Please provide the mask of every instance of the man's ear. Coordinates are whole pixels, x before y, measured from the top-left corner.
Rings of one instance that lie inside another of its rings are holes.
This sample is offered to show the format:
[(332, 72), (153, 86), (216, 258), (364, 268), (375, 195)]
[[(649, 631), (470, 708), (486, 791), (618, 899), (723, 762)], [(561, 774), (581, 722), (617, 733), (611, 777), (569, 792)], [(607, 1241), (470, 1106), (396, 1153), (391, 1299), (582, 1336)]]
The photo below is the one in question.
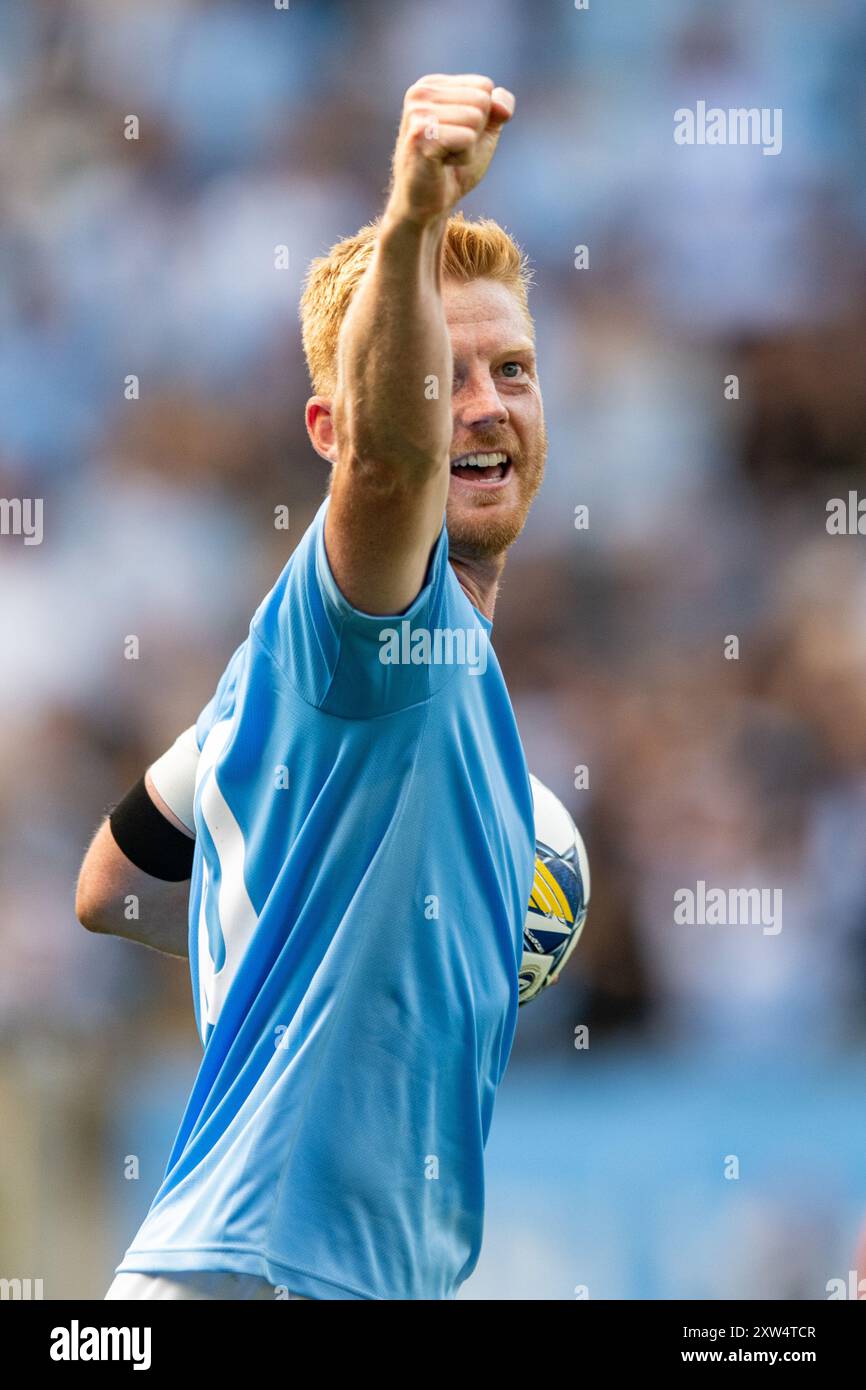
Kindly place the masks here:
[(337, 460), (337, 450), (332, 411), (332, 403), (329, 397), (313, 396), (307, 401), (305, 415), (306, 426), (311, 443), (318, 454), (333, 465)]

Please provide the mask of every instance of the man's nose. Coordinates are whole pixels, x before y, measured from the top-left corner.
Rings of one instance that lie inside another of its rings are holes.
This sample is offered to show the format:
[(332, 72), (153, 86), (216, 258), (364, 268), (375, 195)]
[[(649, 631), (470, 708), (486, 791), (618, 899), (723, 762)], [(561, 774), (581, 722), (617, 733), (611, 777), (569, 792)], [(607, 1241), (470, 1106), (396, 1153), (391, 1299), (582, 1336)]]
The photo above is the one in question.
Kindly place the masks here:
[(507, 422), (508, 416), (507, 411), (490, 376), (485, 379), (474, 378), (466, 381), (455, 394), (454, 405), (456, 421), (464, 427), (471, 429), (480, 429)]

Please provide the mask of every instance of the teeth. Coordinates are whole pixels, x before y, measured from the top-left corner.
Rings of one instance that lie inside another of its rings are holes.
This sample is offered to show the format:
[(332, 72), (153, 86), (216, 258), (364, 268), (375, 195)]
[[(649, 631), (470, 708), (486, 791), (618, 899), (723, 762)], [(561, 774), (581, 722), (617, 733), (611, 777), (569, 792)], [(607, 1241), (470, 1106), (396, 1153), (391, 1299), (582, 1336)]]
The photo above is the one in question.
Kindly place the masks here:
[(483, 453), (479, 454), (469, 454), (454, 460), (452, 466), (487, 468), (500, 464), (504, 466), (507, 462), (507, 455), (503, 453)]

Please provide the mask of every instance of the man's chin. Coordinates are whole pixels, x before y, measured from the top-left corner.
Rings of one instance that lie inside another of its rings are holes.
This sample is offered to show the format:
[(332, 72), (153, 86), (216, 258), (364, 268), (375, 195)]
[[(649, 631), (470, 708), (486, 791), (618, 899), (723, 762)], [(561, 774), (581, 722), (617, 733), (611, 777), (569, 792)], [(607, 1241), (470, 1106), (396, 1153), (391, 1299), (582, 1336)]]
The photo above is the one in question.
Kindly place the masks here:
[(494, 558), (507, 550), (518, 537), (525, 523), (528, 508), (514, 503), (474, 508), (461, 507), (450, 501), (445, 514), (450, 548), (469, 558), (484, 559)]

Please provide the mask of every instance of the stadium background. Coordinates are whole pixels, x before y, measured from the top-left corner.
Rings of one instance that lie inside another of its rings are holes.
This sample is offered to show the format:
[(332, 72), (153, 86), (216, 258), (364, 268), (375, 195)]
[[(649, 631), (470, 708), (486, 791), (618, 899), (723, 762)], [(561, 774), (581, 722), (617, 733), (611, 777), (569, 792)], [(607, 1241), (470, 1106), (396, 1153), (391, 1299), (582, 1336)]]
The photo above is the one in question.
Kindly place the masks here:
[[(572, 6), (567, 0), (293, 4), (41, 0), (0, 10), (0, 494), (44, 498), (44, 543), (0, 539), (0, 1276), (44, 1278), (46, 1296), (100, 1297), (157, 1184), (199, 1057), (185, 965), (81, 930), (71, 911), (78, 863), (102, 812), (200, 710), (288, 551), (272, 509), (289, 505), (293, 547), (322, 495), (325, 474), (302, 429), (306, 382), (295, 309), (306, 262), (379, 211), (403, 90), (424, 71), (484, 71), (517, 93), (517, 118), (467, 212), (498, 217), (529, 251), (551, 451), (546, 487), (505, 571), (495, 635), (532, 769), (567, 801), (586, 837), (593, 871), (593, 904), (582, 947), (558, 988), (525, 1010), (493, 1125), (485, 1253), (462, 1297), (565, 1299), (586, 1284), (591, 1297), (824, 1297), (827, 1279), (847, 1276), (866, 1201), (866, 575), (862, 538), (826, 535), (825, 503), (861, 484), (866, 456), (865, 10), (856, 0)], [(783, 888), (784, 930), (674, 926), (673, 891), (701, 879), (714, 886)], [(676, 147), (672, 112), (696, 103), (783, 108), (783, 149)], [(726, 635), (740, 636), (740, 660), (723, 660)], [(141, 659), (124, 660), (125, 635), (139, 635)], [(140, 376), (141, 400), (123, 399), (128, 373)], [(139, 141), (122, 138), (127, 114), (141, 120)], [(739, 374), (740, 400), (724, 400), (727, 374)], [(576, 1025), (590, 1025), (590, 1049), (574, 1049)], [(590, 269), (573, 268), (576, 245), (590, 246)], [(290, 247), (289, 270), (273, 268), (277, 244)], [(589, 530), (573, 529), (577, 505), (590, 507)], [(740, 1157), (740, 1180), (723, 1177), (728, 1154)], [(576, 765), (589, 767), (590, 788), (574, 789)], [(139, 1179), (124, 1178), (125, 1156), (139, 1156)]]

